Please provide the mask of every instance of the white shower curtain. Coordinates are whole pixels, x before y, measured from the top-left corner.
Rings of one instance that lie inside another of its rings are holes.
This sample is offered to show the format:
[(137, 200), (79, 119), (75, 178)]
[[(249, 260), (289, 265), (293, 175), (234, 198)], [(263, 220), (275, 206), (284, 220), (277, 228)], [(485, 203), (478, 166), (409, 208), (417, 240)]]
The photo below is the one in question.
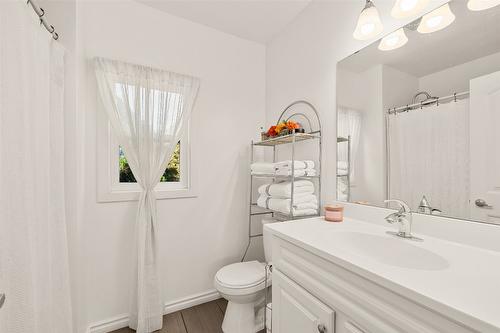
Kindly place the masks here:
[(161, 328), (163, 311), (158, 274), (158, 252), (156, 202), (154, 191), (188, 122), (200, 83), (197, 78), (142, 66), (104, 59), (98, 57), (95, 61), (95, 69), (101, 98), (105, 109), (119, 143), (123, 148), (132, 171), (143, 191), (139, 201), (136, 223), (137, 249), (135, 284), (132, 295), (129, 326), (139, 333), (152, 332)]
[(38, 17), (25, 1), (1, 1), (0, 6), (0, 293), (6, 293), (6, 302), (0, 313), (0, 332), (11, 333), (73, 333), (68, 262), (68, 244), (66, 232), (64, 183), (64, 131), (63, 124), (64, 50), (39, 23)]
[(442, 210), (444, 215), (465, 217), (469, 216), (469, 138), (469, 100), (467, 99), (415, 110), (397, 115), (389, 115), (390, 151), (390, 197), (405, 200), (413, 210), (417, 208), (424, 194), (433, 207)]
[[(351, 149), (350, 155), (351, 169), (350, 167), (351, 182), (354, 177), (355, 170), (354, 166), (359, 146), (359, 142), (361, 131), (361, 113), (358, 111), (347, 107), (339, 106), (338, 109), (338, 113), (337, 136), (346, 138), (350, 136), (351, 141), (350, 145)], [(337, 148), (337, 160), (340, 162), (348, 162), (348, 153), (347, 144), (339, 144)], [(337, 168), (339, 170), (339, 164)]]

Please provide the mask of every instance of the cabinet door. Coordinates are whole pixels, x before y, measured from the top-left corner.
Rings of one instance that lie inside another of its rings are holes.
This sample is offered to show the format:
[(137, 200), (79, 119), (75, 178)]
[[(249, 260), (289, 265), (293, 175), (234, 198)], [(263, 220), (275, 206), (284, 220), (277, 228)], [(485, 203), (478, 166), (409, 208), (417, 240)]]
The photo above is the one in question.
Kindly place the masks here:
[(276, 269), (273, 272), (273, 298), (272, 325), (273, 333), (333, 333), (335, 314), (333, 310), (288, 278)]

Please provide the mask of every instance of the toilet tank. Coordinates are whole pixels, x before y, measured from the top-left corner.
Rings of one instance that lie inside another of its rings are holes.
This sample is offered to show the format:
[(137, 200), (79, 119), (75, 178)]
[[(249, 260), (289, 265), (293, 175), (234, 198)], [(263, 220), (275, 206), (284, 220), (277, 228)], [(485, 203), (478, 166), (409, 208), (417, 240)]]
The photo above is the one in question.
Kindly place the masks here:
[(271, 233), (264, 228), (265, 224), (278, 222), (278, 220), (270, 218), (263, 218), (262, 220), (263, 232), (263, 243), (265, 256), (265, 260), (267, 263), (271, 262), (272, 258), (272, 252)]

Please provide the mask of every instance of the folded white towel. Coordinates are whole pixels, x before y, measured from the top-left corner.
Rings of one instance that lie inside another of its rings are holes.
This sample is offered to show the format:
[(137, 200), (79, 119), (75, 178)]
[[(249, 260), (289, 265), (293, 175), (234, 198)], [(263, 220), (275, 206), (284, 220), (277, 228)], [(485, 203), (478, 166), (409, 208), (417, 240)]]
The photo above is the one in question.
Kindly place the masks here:
[(348, 173), (348, 171), (346, 170), (337, 170), (337, 175), (344, 176), (346, 176)]
[[(314, 194), (305, 193), (301, 194), (294, 195), (294, 200), (293, 198), (294, 205), (296, 205), (304, 203), (312, 203), (317, 205), (318, 203), (317, 198)], [(274, 197), (268, 196), (264, 194), (259, 195), (259, 200), (277, 199), (282, 200), (288, 200), (288, 202), (290, 202), (291, 198), (284, 198)]]
[(274, 163), (267, 163), (261, 162), (258, 162), (251, 164), (251, 170), (252, 174), (274, 174), (275, 172), (275, 167)]
[[(260, 195), (257, 201), (257, 205), (261, 207), (281, 211), (286, 210), (290, 211), (289, 210), (291, 199), (276, 198)], [(317, 201), (313, 201), (297, 202), (294, 200), (293, 208), (300, 210), (305, 209), (318, 209), (318, 205)]]
[[(316, 176), (316, 170), (314, 169), (295, 169), (294, 171), (294, 175), (295, 177), (312, 176)], [(291, 176), (292, 172), (291, 169), (277, 169), (275, 173), (276, 175), (281, 176)]]
[[(289, 198), (291, 195), (291, 182), (280, 182), (282, 183), (265, 184), (259, 187), (257, 192), (260, 194), (265, 194), (269, 196), (273, 196), (285, 198)], [(314, 185), (311, 181), (305, 180), (299, 180), (294, 182), (294, 194), (307, 193), (311, 194), (314, 193)]]
[[(314, 169), (315, 165), (314, 161), (306, 160), (303, 161), (297, 160), (293, 162), (294, 168), (295, 169)], [(290, 160), (285, 160), (287, 161), (283, 161), (275, 163), (276, 170), (277, 169), (290, 169), (291, 171), (292, 165), (292, 161)]]
[(294, 217), (303, 216), (307, 216), (314, 215), (318, 214), (318, 210), (316, 209), (305, 209), (301, 210), (294, 210), (293, 215)]
[[(262, 208), (269, 209), (280, 212), (284, 214), (290, 214), (290, 203), (291, 199), (280, 199), (269, 197), (264, 196), (260, 196), (257, 201), (257, 205)], [(313, 215), (317, 213), (318, 203), (306, 202), (305, 203), (293, 204), (292, 211), (294, 216)]]
[(340, 201), (347, 202), (348, 200), (348, 195), (345, 193), (338, 193), (338, 197), (337, 200)]
[(348, 163), (349, 162), (343, 161), (338, 161), (337, 164), (337, 169), (342, 170), (347, 170), (349, 166)]

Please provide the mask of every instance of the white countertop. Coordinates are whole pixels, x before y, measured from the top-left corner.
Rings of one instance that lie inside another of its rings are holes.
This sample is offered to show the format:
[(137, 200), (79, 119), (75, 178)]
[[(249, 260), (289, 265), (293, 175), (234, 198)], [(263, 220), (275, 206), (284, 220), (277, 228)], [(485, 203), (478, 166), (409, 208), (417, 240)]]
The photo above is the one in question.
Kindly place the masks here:
[[(384, 227), (379, 225), (346, 218), (343, 223), (329, 223), (320, 218), (314, 218), (298, 221), (269, 224), (265, 226), (275, 235), (362, 276), (395, 292), (482, 332), (500, 332), (500, 253), (431, 237), (426, 235), (414, 235), (423, 239), (421, 243), (385, 234), (389, 230), (394, 230), (394, 226), (388, 225)], [(387, 245), (391, 247), (398, 246), (399, 242), (410, 242), (404, 245), (405, 258), (397, 259), (397, 248), (393, 255), (385, 259), (384, 252), (387, 248), (374, 249), (374, 245), (356, 238), (349, 240), (351, 235), (360, 235), (378, 240), (375, 244), (381, 244), (386, 241), (381, 237), (387, 238)]]

